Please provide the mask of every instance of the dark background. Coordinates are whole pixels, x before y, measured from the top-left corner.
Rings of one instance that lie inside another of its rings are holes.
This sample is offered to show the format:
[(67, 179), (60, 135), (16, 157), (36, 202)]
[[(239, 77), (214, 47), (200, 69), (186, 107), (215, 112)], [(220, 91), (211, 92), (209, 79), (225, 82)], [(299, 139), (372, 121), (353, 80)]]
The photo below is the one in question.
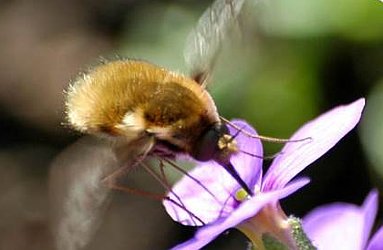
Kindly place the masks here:
[[(286, 212), (301, 216), (318, 205), (335, 201), (342, 201), (360, 204), (372, 187), (382, 188), (383, 164), (383, 48), (383, 4), (377, 0), (360, 1), (354, 0), (331, 1), (277, 0), (255, 3), (249, 0), (240, 18), (240, 24), (244, 31), (243, 39), (230, 39), (218, 61), (211, 90), (221, 114), (228, 118), (243, 118), (255, 126), (260, 134), (287, 138), (301, 125), (322, 112), (339, 104), (351, 102), (362, 96), (367, 97), (367, 106), (361, 124), (327, 154), (303, 172), (312, 178), (311, 184), (287, 199), (284, 205)], [(183, 61), (183, 48), (187, 34), (211, 1), (152, 1), (123, 0), (97, 1), (85, 0), (53, 1), (0, 1), (0, 228), (0, 249), (52, 249), (53, 245), (48, 226), (49, 217), (47, 180), (50, 164), (56, 155), (80, 136), (63, 125), (63, 90), (78, 73), (98, 61), (100, 57), (113, 58), (119, 56), (144, 59), (187, 74)], [(88, 249), (165, 249), (188, 237), (192, 231), (171, 221), (159, 202), (117, 193), (98, 234)], [(234, 246), (247, 246), (243, 236), (233, 231), (212, 244), (212, 248), (225, 246), (229, 249)], [(279, 149), (279, 145), (266, 145), (266, 152), (273, 154)]]

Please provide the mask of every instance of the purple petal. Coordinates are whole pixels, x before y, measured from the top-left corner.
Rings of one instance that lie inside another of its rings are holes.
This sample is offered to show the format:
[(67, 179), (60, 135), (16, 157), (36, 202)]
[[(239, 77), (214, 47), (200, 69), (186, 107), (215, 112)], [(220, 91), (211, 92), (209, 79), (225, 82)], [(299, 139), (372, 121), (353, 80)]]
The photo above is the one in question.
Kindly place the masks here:
[(304, 217), (303, 222), (303, 226), (306, 233), (313, 243), (318, 249), (333, 250), (347, 249), (348, 250), (358, 250), (362, 249), (363, 241), (363, 215), (358, 206), (344, 203), (337, 203), (317, 208)]
[(196, 235), (192, 239), (181, 244), (172, 249), (182, 250), (183, 249), (187, 250), (192, 249), (199, 249), (206, 245), (227, 229), (232, 228), (238, 225), (244, 221), (254, 216), (267, 204), (278, 200), (288, 196), (305, 185), (310, 181), (306, 178), (302, 178), (293, 182), (282, 189), (270, 192), (263, 193), (259, 193), (250, 199), (242, 203), (229, 217), (220, 219), (210, 225), (203, 227), (197, 231)]
[(378, 193), (375, 189), (369, 193), (362, 206), (363, 213), (364, 217), (363, 240), (363, 246), (365, 247), (369, 238), (376, 216), (378, 207)]
[(371, 229), (372, 223), (375, 218), (377, 206), (377, 193), (372, 191), (366, 199), (362, 207), (351, 204), (343, 203), (335, 203), (317, 208), (304, 217), (303, 222), (303, 226), (305, 231), (314, 244), (318, 249), (335, 250), (344, 249), (351, 250), (355, 249), (356, 250), (364, 249), (366, 241)]
[(359, 122), (363, 108), (366, 101), (362, 98), (350, 104), (337, 107), (309, 122), (299, 129), (291, 138), (292, 140), (312, 138), (301, 142), (292, 142), (285, 145), (280, 155), (276, 157), (265, 176), (263, 184), (263, 190), (271, 190), (282, 187), (285, 185), (301, 171), (328, 151)]
[(200, 239), (193, 238), (174, 247), (170, 250), (196, 250), (200, 249), (210, 243), (216, 236), (214, 237), (210, 237), (198, 238)]
[[(166, 210), (173, 220), (177, 221), (185, 225), (199, 226), (203, 223), (207, 224), (220, 218), (228, 216), (239, 204), (234, 198), (235, 193), (241, 187), (223, 167), (213, 162), (204, 162), (197, 165), (193, 170), (188, 173), (193, 179), (188, 176), (184, 176), (180, 181), (176, 183), (172, 189), (172, 193), (168, 194), (169, 198), (177, 203), (166, 200), (163, 203)], [(232, 162), (242, 179), (248, 184), (250, 188), (254, 188), (254, 183), (260, 183), (262, 164), (262, 159), (242, 153), (239, 153), (232, 157)], [(253, 154), (262, 156), (262, 147), (259, 139), (249, 138), (241, 133), (236, 138), (240, 149)], [(233, 123), (247, 131), (256, 134), (255, 130), (242, 121), (234, 121)], [(231, 133), (236, 134), (236, 130), (230, 129)]]
[(381, 227), (375, 234), (370, 241), (368, 246), (367, 249), (368, 250), (379, 250), (383, 249), (383, 227)]
[[(260, 157), (255, 157), (245, 153), (239, 153), (231, 158), (231, 162), (236, 168), (241, 177), (249, 186), (249, 187), (253, 187), (261, 183), (262, 174), (263, 154), (263, 150), (261, 140), (255, 138), (251, 138), (247, 136), (240, 132), (236, 137), (236, 139), (240, 151), (246, 152)], [(231, 122), (243, 130), (254, 135), (258, 135), (254, 128), (244, 121), (240, 120), (232, 120)], [(235, 135), (238, 131), (234, 128), (229, 125), (228, 126), (231, 135)], [(236, 184), (236, 180), (231, 180), (234, 181)]]
[[(212, 164), (209, 166), (198, 166), (188, 173), (200, 182), (200, 185), (194, 180), (187, 176), (185, 176), (177, 183), (173, 186), (172, 191), (173, 193), (168, 194), (169, 198), (179, 203), (182, 202), (183, 207), (175, 204), (165, 199), (163, 203), (167, 212), (172, 218), (174, 220), (184, 225), (198, 226), (209, 223), (223, 216), (230, 214), (237, 204), (234, 198), (232, 198), (233, 187), (231, 181), (225, 186), (225, 180), (232, 178), (220, 165)], [(175, 193), (179, 198), (175, 197)], [(192, 212), (194, 216), (191, 215)]]

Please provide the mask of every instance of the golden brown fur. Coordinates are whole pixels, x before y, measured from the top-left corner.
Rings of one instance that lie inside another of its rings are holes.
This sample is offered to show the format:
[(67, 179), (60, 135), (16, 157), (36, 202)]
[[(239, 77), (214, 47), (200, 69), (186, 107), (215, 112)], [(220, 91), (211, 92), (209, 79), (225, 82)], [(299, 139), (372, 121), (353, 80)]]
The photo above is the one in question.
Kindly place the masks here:
[(208, 92), (197, 83), (191, 79), (146, 62), (129, 60), (124, 61), (120, 60), (104, 64), (96, 67), (88, 73), (77, 79), (69, 89), (67, 94), (66, 109), (69, 122), (75, 129), (87, 133), (106, 133), (110, 135), (122, 135), (128, 138), (133, 139), (143, 133), (153, 134), (159, 139), (168, 141), (188, 152), (187, 144), (193, 143), (193, 135), (201, 133), (208, 126), (220, 121), (214, 104)]

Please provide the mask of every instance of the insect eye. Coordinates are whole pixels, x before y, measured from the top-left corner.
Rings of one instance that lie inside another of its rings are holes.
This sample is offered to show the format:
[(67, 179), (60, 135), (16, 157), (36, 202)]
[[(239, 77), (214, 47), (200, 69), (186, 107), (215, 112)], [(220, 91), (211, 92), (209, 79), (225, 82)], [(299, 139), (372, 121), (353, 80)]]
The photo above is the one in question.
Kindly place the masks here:
[(222, 135), (226, 133), (227, 129), (225, 125), (219, 125), (210, 128), (204, 133), (202, 135), (198, 140), (193, 150), (192, 155), (196, 160), (201, 161), (208, 161), (214, 159), (220, 150), (218, 146), (218, 143)]

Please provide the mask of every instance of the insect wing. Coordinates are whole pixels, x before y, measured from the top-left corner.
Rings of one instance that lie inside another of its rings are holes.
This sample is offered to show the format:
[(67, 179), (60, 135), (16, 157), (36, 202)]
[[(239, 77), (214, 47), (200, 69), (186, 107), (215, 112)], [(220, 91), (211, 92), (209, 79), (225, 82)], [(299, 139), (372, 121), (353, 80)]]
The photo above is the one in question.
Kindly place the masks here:
[(104, 211), (110, 200), (110, 189), (102, 184), (102, 179), (119, 167), (119, 165), (112, 148), (108, 145), (95, 138), (85, 137), (61, 153), (53, 163), (50, 175), (50, 189), (53, 233), (58, 250), (74, 250), (81, 249), (87, 244), (98, 227)]
[(196, 26), (188, 36), (184, 51), (185, 60), (189, 68), (192, 78), (202, 85), (205, 85), (210, 73), (211, 72), (218, 54), (223, 42), (234, 27), (237, 22), (238, 16), (245, 0), (216, 0), (203, 14), (200, 18)]

